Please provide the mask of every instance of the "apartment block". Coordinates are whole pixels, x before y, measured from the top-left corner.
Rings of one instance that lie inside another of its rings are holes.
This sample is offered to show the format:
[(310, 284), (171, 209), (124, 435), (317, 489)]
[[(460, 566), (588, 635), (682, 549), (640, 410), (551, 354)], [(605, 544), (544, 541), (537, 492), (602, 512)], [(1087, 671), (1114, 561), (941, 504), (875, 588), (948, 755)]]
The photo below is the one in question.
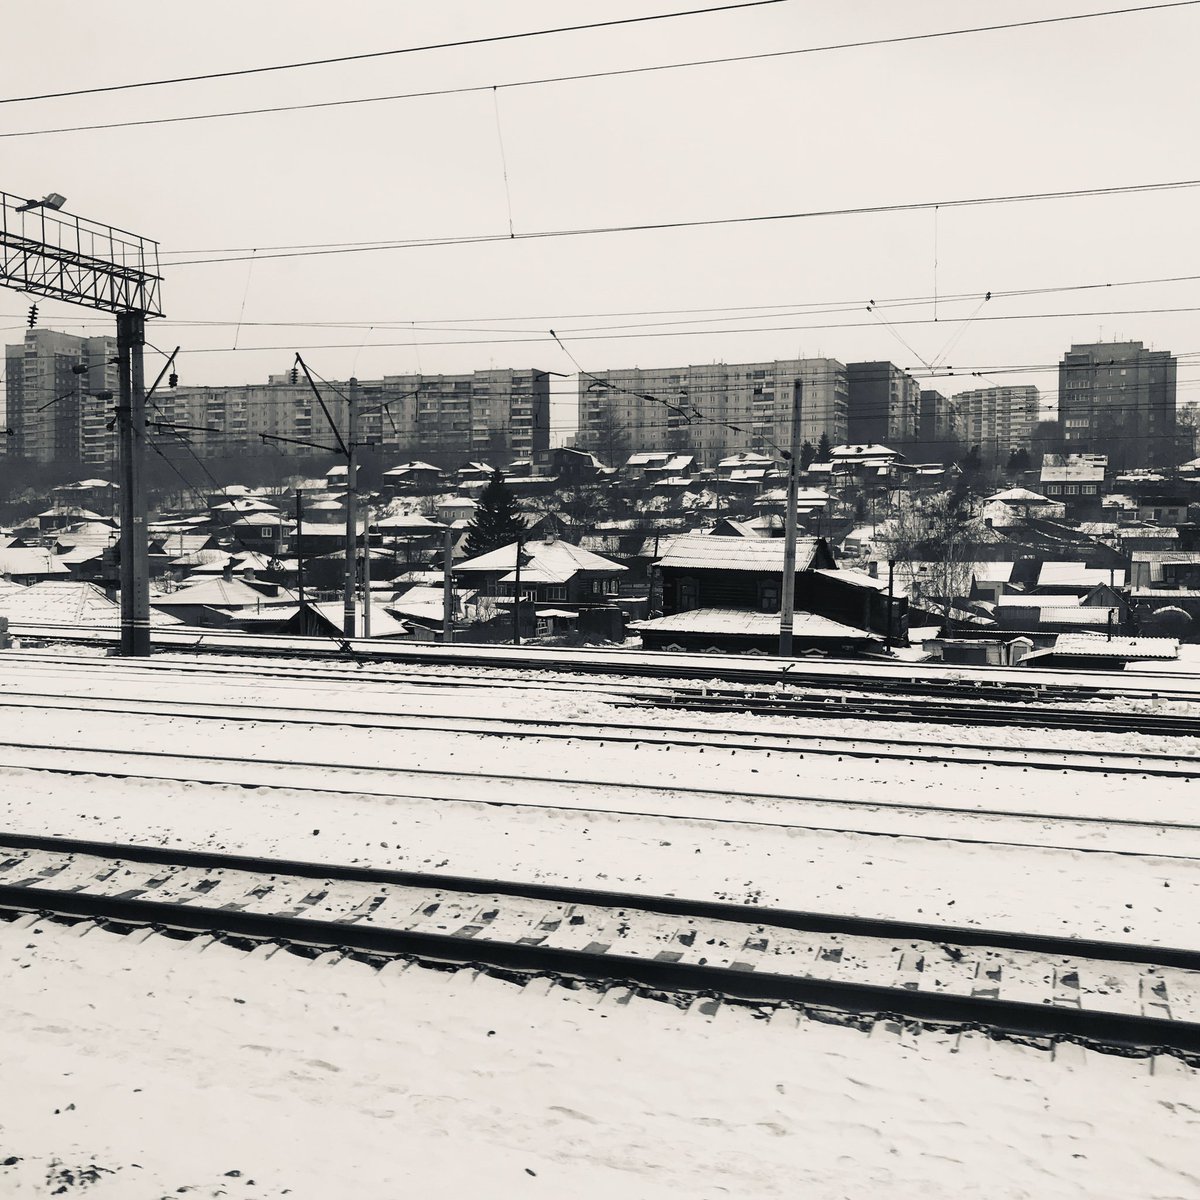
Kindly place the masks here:
[(181, 387), (165, 394), (161, 404), (168, 421), (195, 427), (188, 434), (198, 455), (208, 457), (235, 454), (256, 443), (286, 454), (311, 454), (316, 446), (336, 448), (337, 440), (330, 418), (345, 438), (350, 399), (353, 395), (358, 415), (358, 443), (370, 445), (387, 457), (419, 458), (439, 466), (457, 465), (465, 459), (482, 459), (500, 467), (549, 448), (549, 376), (545, 371), (532, 370), (491, 370), (451, 376), (402, 375), (373, 380), (352, 379), (319, 384), (324, 410), (305, 379), (292, 383), (290, 374), (269, 376), (268, 383), (222, 387)]
[(1030, 451), (1039, 417), (1040, 394), (1037, 388), (1031, 385), (975, 389), (955, 395), (953, 401), (957, 414), (961, 439), (969, 447), (978, 446), (983, 460), (1003, 464), (1012, 452), (1021, 449)]
[(577, 443), (609, 463), (619, 461), (631, 451), (691, 451), (710, 464), (741, 451), (773, 452), (786, 447), (790, 437), (793, 391), (797, 379), (801, 384), (801, 440), (816, 444), (824, 432), (834, 445), (846, 440), (848, 392), (845, 366), (836, 360), (823, 358), (732, 364), (707, 364), (668, 368), (609, 370), (579, 376)]
[(900, 447), (917, 439), (920, 421), (920, 384), (912, 377), (890, 361), (849, 363), (846, 368), (849, 387), (849, 422), (848, 441), (852, 444), (883, 444)]
[(1170, 352), (1147, 350), (1141, 341), (1072, 345), (1059, 364), (1059, 423), (1066, 451), (1106, 454), (1113, 468), (1173, 465), (1176, 460), (1176, 400), (1177, 360)]
[(6, 385), (5, 395), (8, 453), (40, 462), (63, 461), (100, 466), (113, 462), (117, 434), (109, 427), (113, 420), (119, 380), (116, 363), (116, 339), (111, 337), (80, 337), (48, 329), (28, 329), (23, 343), (5, 346)]

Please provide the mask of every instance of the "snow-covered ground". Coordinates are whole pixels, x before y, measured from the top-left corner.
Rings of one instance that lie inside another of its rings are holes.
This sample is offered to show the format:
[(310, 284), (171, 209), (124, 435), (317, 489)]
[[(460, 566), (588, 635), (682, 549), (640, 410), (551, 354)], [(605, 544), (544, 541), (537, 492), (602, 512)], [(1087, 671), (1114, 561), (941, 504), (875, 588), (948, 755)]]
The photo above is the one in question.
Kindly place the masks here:
[[(626, 1006), (586, 993), (427, 970), (310, 965), (297, 957), (54, 927), (0, 925), (0, 1198), (88, 1192), (102, 1200), (176, 1195), (269, 1197), (664, 1196), (1189, 1197), (1200, 1193), (1194, 1146), (1200, 1115), (1200, 1077), (1171, 1059), (1129, 1060), (1062, 1046), (1055, 1055), (972, 1036), (871, 1034), (722, 1007), (714, 1018), (644, 999)], [(618, 708), (630, 685), (571, 694), (566, 678), (497, 690), (479, 676), (459, 687), (427, 687), (350, 664), (245, 664), (247, 678), (228, 678), (210, 660), (192, 675), (80, 657), (77, 664), (0, 655), (0, 829), (582, 886), (1200, 948), (1200, 846), (1193, 779), (1039, 770), (1020, 765), (781, 753), (772, 733), (862, 737), (954, 742), (955, 728)], [(328, 723), (363, 709), (430, 718), (439, 714), (713, 729), (682, 744), (534, 737)], [(969, 731), (971, 743), (1019, 750), (1053, 746), (1196, 757), (1190, 740), (1002, 729)], [(20, 692), (111, 700), (113, 713), (22, 707)], [(152, 696), (230, 708), (215, 717), (125, 711)], [(246, 720), (252, 704), (321, 707), (321, 720)]]
[(540, 982), (526, 989), (482, 975), (304, 960), (281, 951), (268, 959), (219, 945), (42, 924), (31, 930), (0, 924), (0, 957), (6, 983), (0, 1002), (0, 1053), (6, 1085), (0, 1093), (0, 1195), (18, 1200), (55, 1194), (124, 1200), (179, 1196), (309, 1200), (414, 1196), (427, 1200), (552, 1196), (583, 1200), (736, 1197), (925, 1197), (931, 1200), (1188, 1198), (1200, 1192), (1195, 1146), (1200, 1127), (1196, 1074), (1170, 1058), (1124, 1059), (1061, 1046), (1056, 1053), (965, 1035), (858, 1031), (780, 1012), (768, 1019), (752, 1010), (722, 1006), (712, 1016), (614, 990), (602, 997)]

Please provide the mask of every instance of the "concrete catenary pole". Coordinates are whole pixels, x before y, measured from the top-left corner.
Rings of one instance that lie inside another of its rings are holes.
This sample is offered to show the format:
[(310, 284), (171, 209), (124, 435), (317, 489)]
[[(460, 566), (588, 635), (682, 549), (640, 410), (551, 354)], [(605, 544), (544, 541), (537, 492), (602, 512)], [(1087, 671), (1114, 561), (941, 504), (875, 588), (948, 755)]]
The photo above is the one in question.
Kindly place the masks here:
[(343, 593), (344, 609), (343, 633), (348, 639), (356, 635), (356, 617), (355, 612), (357, 564), (357, 475), (356, 452), (357, 430), (357, 379), (352, 377), (349, 381), (348, 396), (348, 435), (346, 440), (347, 456), (345, 572)]
[(143, 471), (146, 427), (143, 363), (144, 312), (132, 310), (117, 313), (117, 331), (120, 384), (119, 428), (121, 481), (120, 496), (120, 540), (121, 654), (128, 656), (148, 656), (150, 652), (149, 593), (149, 571), (147, 529), (147, 506)]
[(371, 509), (368, 503), (365, 508), (363, 546), (362, 569), (363, 613), (363, 625), (362, 632), (364, 637), (369, 638), (371, 634), (371, 589), (370, 562), (370, 537)]
[(453, 586), (453, 531), (451, 523), (447, 523), (444, 530), (443, 545), (443, 644), (451, 644), (453, 640), (454, 595)]
[(788, 465), (788, 476), (783, 573), (781, 595), (781, 611), (779, 645), (779, 657), (792, 656), (796, 560), (799, 455), (802, 399), (802, 380), (796, 379), (793, 384), (792, 408)]

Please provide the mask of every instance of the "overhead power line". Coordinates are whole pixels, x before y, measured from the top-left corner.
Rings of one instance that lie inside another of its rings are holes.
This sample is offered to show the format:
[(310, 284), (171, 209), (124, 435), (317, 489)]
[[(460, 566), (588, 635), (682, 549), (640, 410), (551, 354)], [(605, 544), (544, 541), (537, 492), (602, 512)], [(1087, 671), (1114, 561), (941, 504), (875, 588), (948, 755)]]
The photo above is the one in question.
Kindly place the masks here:
[(733, 217), (667, 221), (522, 232), (456, 236), (419, 240), (385, 241), (362, 243), (319, 243), (294, 249), (177, 260), (163, 263), (172, 267), (239, 262), (253, 257), (258, 261), (410, 249), (591, 236), (609, 234), (736, 226), (833, 217), (860, 216), (1053, 200), (1150, 193), (1194, 188), (1200, 185), (1200, 178), (1150, 183), (1032, 192), (799, 211)]
[[(475, 315), (416, 319), (372, 317), (349, 320), (266, 320), (239, 322), (246, 327), (361, 330), (394, 329), (417, 332), (479, 332), (483, 330), (454, 328), (451, 323), (506, 325), (518, 321), (541, 322), (533, 332), (541, 332), (550, 321), (562, 332), (576, 333), (621, 328), (644, 328), (662, 324), (716, 322), (860, 311), (866, 302), (862, 297), (772, 304), (731, 305), (650, 310), (616, 310), (576, 313), (523, 313), (499, 317)], [(1170, 276), (991, 290), (992, 299), (1020, 298), (1079, 291), (1110, 290), (1125, 287), (1200, 282), (1200, 273)], [(638, 322), (623, 326), (563, 326), (563, 321), (625, 317), (661, 317), (691, 318), (680, 322)], [(876, 308), (889, 309), (931, 304), (932, 294), (884, 297), (874, 302)], [(177, 320), (165, 319), (159, 323), (164, 327), (227, 328), (240, 323), (233, 318), (226, 320), (211, 319)], [(938, 296), (939, 304), (978, 303), (984, 289)], [(92, 326), (96, 323), (88, 318), (54, 317), (52, 325)], [(17, 319), (23, 316), (19, 313), (0, 313), (0, 319)], [(950, 326), (959, 319), (951, 316), (943, 322)]]
[[(796, 48), (533, 78), (529, 79), (399, 93), (221, 111), (2, 132), (0, 138), (16, 138), (150, 126), (338, 108), (516, 89), (768, 60), (980, 34), (1193, 6), (1200, 0), (1177, 0), (1173, 2), (1060, 16)], [(5, 104), (52, 97), (47, 96), (29, 96), (0, 101)], [(88, 94), (83, 92), (53, 93), (53, 97)], [(134, 84), (123, 87), (152, 86)], [(198, 76), (202, 79), (222, 76)]]
[[(1, 105), (132, 90), (279, 72), (479, 45), (493, 44), (560, 34), (631, 25), (759, 7), (781, 3), (786, 0), (741, 0), (735, 3), (667, 13), (651, 14), (579, 24), (381, 50), (178, 77), (171, 77), (55, 92), (0, 98)], [(1193, 3), (1200, 0), (1178, 0)]]

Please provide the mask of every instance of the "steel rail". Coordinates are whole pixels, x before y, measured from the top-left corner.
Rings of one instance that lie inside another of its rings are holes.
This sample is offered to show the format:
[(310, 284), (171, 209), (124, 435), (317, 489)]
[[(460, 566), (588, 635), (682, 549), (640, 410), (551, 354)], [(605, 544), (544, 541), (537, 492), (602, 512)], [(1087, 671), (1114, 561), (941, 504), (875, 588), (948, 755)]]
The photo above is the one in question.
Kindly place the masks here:
[[(753, 663), (727, 655), (682, 654), (614, 649), (565, 650), (557, 647), (502, 647), (390, 643), (386, 646), (360, 639), (350, 642), (351, 653), (323, 638), (306, 639), (224, 634), (219, 631), (177, 633), (159, 629), (155, 635), (159, 652), (204, 655), (209, 654), (302, 661), (323, 660), (494, 668), (517, 665), (523, 670), (704, 681), (719, 674), (726, 682), (797, 683), (803, 680), (808, 686), (844, 688), (858, 669), (877, 685), (896, 679), (906, 693), (942, 694), (947, 687), (964, 688), (964, 693), (1018, 688), (1045, 698), (1096, 697), (1106, 693), (1114, 697), (1164, 694), (1200, 703), (1200, 690), (1155, 692), (1155, 680), (1178, 685), (1178, 673), (1139, 671), (1134, 677), (1080, 669), (1078, 682), (1064, 682), (1069, 670), (1023, 672), (1021, 678), (997, 678), (1000, 668), (894, 662), (877, 659), (834, 660), (760, 659)], [(115, 645), (114, 632), (79, 626), (54, 626), (13, 622), (10, 633), (40, 641), (93, 645)], [(977, 677), (968, 683), (963, 676)]]
[[(1118, 1045), (1200, 1052), (1200, 1024), (1148, 1016), (875, 984), (760, 972), (744, 969), (503, 941), (299, 917), (8, 884), (0, 886), (0, 909), (139, 923), (212, 934), (237, 935), (339, 949), (384, 953), (541, 974), (565, 975), (679, 991), (714, 993), (747, 1001), (784, 1001), (823, 1005), (858, 1014), (880, 1014), (949, 1023), (976, 1024), (1026, 1035), (1074, 1037)], [(209, 853), (191, 853), (90, 842), (28, 838), (4, 834), (0, 843), (14, 848), (45, 849), (168, 866), (190, 866), (312, 879), (389, 883), (478, 896), (482, 903), (497, 895), (548, 900), (558, 904), (619, 908), (623, 915), (662, 914), (821, 933), (844, 934), (887, 942), (907, 939), (996, 950), (1028, 951), (1077, 963), (1082, 959), (1200, 970), (1200, 951), (1178, 947), (1152, 946), (768, 908), (509, 881), (385, 871)]]
[[(239, 699), (224, 701), (174, 701), (151, 697), (122, 697), (111, 701), (84, 694), (60, 694), (48, 699), (44, 693), (0, 690), (0, 708), (152, 715), (240, 723), (306, 724), (347, 728), (423, 730), (439, 733), (458, 733), (497, 738), (528, 736), (560, 741), (636, 743), (690, 747), (700, 744), (694, 738), (674, 735), (694, 734), (709, 738), (708, 748), (747, 750), (775, 754), (809, 754), (859, 759), (1016, 766), (1034, 770), (1069, 770), (1093, 773), (1192, 778), (1200, 774), (1200, 762), (1187, 767), (1187, 756), (1162, 753), (1064, 747), (1028, 748), (1017, 753), (1047, 757), (1014, 758), (1012, 746), (924, 741), (911, 749), (898, 749), (891, 739), (848, 735), (800, 734), (778, 731), (729, 731), (701, 726), (651, 726), (637, 731), (611, 723), (575, 719), (559, 720), (478, 715), (468, 717), (398, 712), (380, 709), (342, 709), (336, 714), (311, 706), (258, 704)], [(1122, 765), (1122, 759), (1180, 764), (1173, 767)], [(917, 752), (928, 747), (953, 751), (943, 755)], [(1088, 763), (1070, 762), (1070, 758), (1103, 758), (1104, 762)], [(732, 740), (729, 733), (772, 743)], [(842, 717), (851, 705), (836, 705), (834, 715)], [(681, 703), (669, 706), (691, 712), (692, 706)], [(852, 748), (862, 743), (887, 749)], [(818, 742), (838, 743), (827, 748)]]

